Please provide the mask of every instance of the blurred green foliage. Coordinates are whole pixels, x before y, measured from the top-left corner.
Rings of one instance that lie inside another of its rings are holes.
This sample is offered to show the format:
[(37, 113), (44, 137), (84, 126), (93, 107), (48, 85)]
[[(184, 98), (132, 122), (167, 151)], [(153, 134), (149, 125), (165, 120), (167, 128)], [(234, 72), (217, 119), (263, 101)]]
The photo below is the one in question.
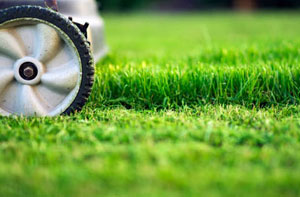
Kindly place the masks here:
[[(125, 11), (134, 9), (143, 8), (166, 9), (210, 9), (219, 8), (223, 9), (230, 8), (235, 4), (233, 3), (240, 0), (96, 0), (100, 3), (99, 4), (101, 9), (106, 10)], [(275, 9), (273, 8), (279, 9), (284, 8), (282, 9), (291, 8), (300, 8), (300, 0), (247, 0), (250, 1), (254, 1), (258, 8), (268, 8)], [(241, 0), (241, 1), (245, 2), (245, 0)]]
[(96, 0), (98, 1), (100, 6), (102, 9), (115, 10), (127, 10), (136, 8), (145, 6), (151, 2), (150, 0)]
[(228, 7), (232, 4), (232, 0), (98, 0), (99, 4), (101, 5), (100, 7), (105, 10), (127, 10), (141, 8), (145, 8), (150, 7), (157, 8), (161, 6), (164, 8), (175, 9), (188, 8), (201, 9), (211, 7)]

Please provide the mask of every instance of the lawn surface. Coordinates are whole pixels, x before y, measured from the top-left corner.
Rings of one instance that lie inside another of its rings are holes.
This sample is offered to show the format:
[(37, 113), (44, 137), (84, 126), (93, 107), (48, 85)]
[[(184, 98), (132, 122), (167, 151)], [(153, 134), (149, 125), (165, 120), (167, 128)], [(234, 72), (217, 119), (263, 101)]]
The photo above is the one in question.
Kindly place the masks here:
[(73, 197), (106, 196), (244, 196), (300, 196), (300, 29), (300, 15), (295, 13), (257, 13), (253, 14), (205, 13), (203, 14), (155, 14), (105, 15), (107, 37), (110, 48), (109, 56), (97, 64), (95, 86), (89, 102), (82, 112), (68, 117), (46, 118), (0, 118), (0, 197), (17, 196)]

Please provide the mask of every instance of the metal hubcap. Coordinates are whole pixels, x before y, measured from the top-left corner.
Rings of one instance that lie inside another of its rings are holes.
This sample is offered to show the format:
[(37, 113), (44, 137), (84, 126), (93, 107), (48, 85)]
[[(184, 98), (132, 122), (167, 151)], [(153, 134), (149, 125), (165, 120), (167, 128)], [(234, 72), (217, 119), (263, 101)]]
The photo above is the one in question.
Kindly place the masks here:
[(51, 24), (45, 23), (36, 19), (18, 19), (18, 21), (9, 22), (3, 26), (0, 26), (0, 115), (10, 115), (14, 114), (28, 116), (54, 116), (62, 113), (70, 106), (76, 97), (80, 87), (81, 79), (81, 63), (77, 49), (66, 34)]
[(20, 84), (29, 85), (35, 85), (39, 84), (44, 73), (44, 65), (36, 59), (31, 57), (24, 57), (15, 62), (14, 67), (14, 76), (18, 83), (19, 82)]

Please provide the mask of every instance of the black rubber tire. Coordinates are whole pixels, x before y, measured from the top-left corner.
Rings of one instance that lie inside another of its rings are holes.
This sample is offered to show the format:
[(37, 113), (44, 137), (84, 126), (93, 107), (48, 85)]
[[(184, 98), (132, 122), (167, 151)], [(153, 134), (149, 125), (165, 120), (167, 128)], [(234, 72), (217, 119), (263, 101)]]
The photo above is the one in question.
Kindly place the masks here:
[(94, 63), (92, 53), (91, 55), (90, 45), (87, 39), (77, 26), (71, 21), (63, 15), (50, 9), (37, 6), (18, 6), (5, 9), (0, 11), (0, 25), (8, 21), (16, 19), (25, 18), (29, 18), (38, 19), (52, 24), (67, 34), (67, 35), (72, 41), (76, 47), (80, 56), (81, 61), (82, 65), (82, 79), (79, 91), (74, 101), (63, 114), (68, 115), (75, 112), (81, 111), (91, 93), (92, 88), (94, 81)]

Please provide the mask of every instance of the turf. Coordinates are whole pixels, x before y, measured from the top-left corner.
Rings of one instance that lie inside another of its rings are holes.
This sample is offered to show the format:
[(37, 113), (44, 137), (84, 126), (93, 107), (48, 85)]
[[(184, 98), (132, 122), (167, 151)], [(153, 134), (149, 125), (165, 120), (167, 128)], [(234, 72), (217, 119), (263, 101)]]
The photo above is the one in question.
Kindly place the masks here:
[(299, 89), (300, 85), (300, 15), (296, 13), (264, 13), (244, 14), (240, 13), (162, 14), (104, 14), (110, 53), (106, 58), (97, 64), (95, 85), (89, 102), (83, 111), (68, 117), (44, 118), (0, 118), (0, 196), (73, 196), (206, 196), (300, 196), (300, 190), (300, 105)]

